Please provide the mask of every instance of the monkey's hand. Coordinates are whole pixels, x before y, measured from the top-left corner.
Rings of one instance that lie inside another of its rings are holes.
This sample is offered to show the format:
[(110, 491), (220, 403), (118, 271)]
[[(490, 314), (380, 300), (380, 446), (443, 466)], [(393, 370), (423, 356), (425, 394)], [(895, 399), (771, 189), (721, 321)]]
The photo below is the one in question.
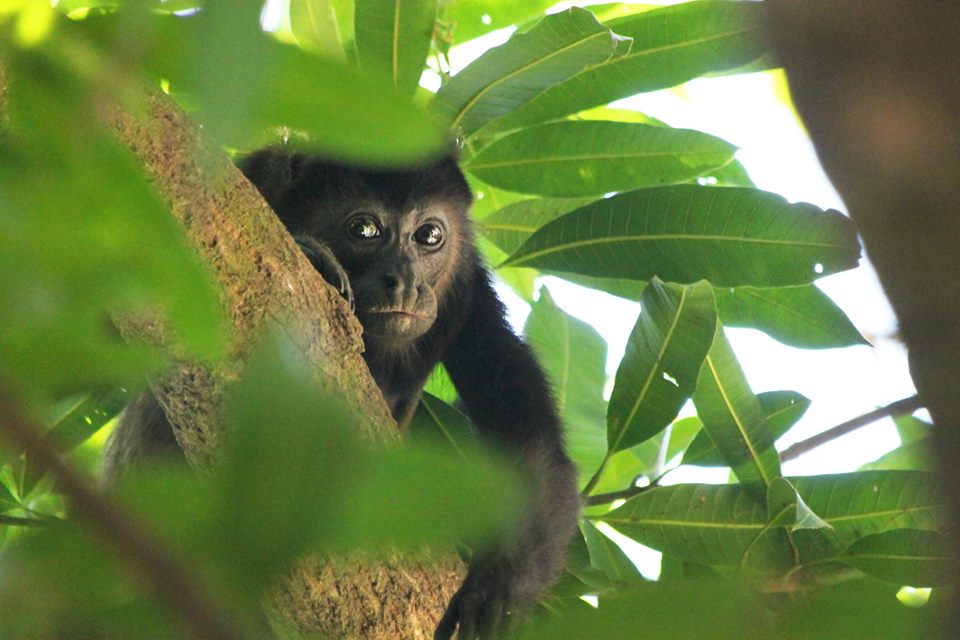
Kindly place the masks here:
[(473, 562), (464, 583), (452, 598), (435, 632), (434, 640), (452, 640), (456, 631), (458, 640), (485, 640), (505, 637), (513, 627), (519, 612), (517, 608), (526, 605), (525, 598), (517, 598), (518, 583), (522, 582), (512, 569), (510, 564), (503, 556)]
[(351, 311), (355, 311), (355, 301), (347, 273), (329, 248), (324, 244), (310, 236), (302, 235), (297, 235), (293, 237), (310, 262), (329, 284), (337, 288), (348, 303)]

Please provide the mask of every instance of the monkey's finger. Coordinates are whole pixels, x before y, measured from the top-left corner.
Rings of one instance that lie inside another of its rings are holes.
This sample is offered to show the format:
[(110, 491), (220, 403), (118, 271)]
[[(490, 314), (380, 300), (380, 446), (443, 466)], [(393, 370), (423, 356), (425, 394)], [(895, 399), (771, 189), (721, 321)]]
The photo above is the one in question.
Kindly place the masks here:
[(434, 634), (434, 640), (451, 640), (456, 629), (459, 616), (459, 603), (462, 591), (458, 591), (451, 599), (441, 619), (438, 624)]
[(459, 625), (458, 640), (475, 640), (478, 638), (477, 633), (477, 621), (485, 598), (481, 593), (475, 590), (471, 590), (463, 594), (460, 599), (459, 614)]
[(479, 611), (478, 618), (479, 637), (485, 640), (504, 637), (503, 630), (503, 621), (505, 608), (503, 599), (495, 596), (493, 596), (486, 601), (485, 606)]

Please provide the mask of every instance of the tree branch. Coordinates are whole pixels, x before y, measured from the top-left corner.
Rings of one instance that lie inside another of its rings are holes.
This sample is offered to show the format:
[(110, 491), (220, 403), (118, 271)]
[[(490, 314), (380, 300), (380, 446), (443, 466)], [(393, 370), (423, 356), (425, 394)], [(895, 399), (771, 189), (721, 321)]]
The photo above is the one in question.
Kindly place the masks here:
[(795, 443), (780, 453), (780, 457), (783, 462), (795, 459), (804, 454), (820, 446), (850, 433), (885, 417), (892, 417), (912, 413), (924, 406), (919, 397), (915, 395), (897, 401), (835, 426), (805, 440)]

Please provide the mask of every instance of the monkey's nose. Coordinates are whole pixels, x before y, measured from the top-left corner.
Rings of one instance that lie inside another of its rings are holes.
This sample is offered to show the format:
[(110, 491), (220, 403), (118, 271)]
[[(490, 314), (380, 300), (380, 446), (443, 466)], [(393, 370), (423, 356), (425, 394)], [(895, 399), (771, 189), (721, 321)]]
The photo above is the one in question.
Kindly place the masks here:
[(384, 288), (390, 290), (396, 288), (399, 283), (399, 280), (397, 276), (393, 274), (384, 274), (382, 279)]

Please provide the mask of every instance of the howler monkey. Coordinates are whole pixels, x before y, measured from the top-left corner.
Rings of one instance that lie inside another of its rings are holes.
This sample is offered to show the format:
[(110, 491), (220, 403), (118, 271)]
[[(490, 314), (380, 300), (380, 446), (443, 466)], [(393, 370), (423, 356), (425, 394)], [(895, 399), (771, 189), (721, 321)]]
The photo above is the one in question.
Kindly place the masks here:
[[(412, 414), (425, 381), (438, 362), (445, 364), (468, 414), (487, 443), (519, 461), (529, 482), (527, 514), (510, 537), (474, 554), (464, 584), (453, 597), (436, 630), (435, 638), (450, 639), (458, 629), (460, 639), (495, 637), (551, 584), (563, 564), (566, 545), (575, 527), (579, 503), (573, 466), (564, 453), (560, 423), (544, 374), (527, 346), (513, 333), (476, 248), (469, 216), (472, 199), (470, 190), (453, 157), (405, 170), (381, 170), (346, 166), (316, 157), (269, 147), (246, 157), (238, 165), (275, 211), (319, 272), (346, 296), (363, 326), (364, 357), (397, 422), (405, 423)], [(115, 436), (114, 457), (138, 458), (144, 453), (176, 449), (172, 433), (153, 397), (145, 396), (127, 409)]]

